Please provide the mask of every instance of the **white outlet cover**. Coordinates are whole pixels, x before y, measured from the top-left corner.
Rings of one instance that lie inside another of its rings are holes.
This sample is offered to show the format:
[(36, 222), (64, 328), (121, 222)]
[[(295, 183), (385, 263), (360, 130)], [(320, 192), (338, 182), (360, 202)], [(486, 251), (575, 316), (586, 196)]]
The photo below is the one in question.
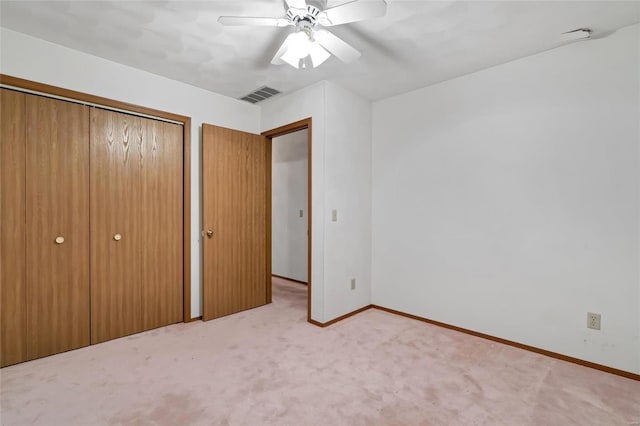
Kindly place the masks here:
[(598, 330), (602, 329), (601, 328), (601, 316), (600, 314), (588, 312), (587, 315), (587, 328)]

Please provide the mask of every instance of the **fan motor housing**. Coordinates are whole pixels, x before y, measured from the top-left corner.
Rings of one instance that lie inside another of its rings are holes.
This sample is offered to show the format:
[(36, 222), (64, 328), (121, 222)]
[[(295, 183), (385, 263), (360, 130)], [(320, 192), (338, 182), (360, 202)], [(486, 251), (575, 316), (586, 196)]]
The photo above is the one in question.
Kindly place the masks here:
[[(307, 4), (306, 11), (302, 11), (301, 9), (287, 8), (286, 15), (290, 22), (297, 25), (302, 22), (307, 22), (314, 26), (317, 22), (317, 18), (320, 13), (326, 6), (326, 1), (319, 0), (317, 1), (309, 0), (305, 3)], [(285, 7), (287, 7), (286, 2), (285, 3)]]

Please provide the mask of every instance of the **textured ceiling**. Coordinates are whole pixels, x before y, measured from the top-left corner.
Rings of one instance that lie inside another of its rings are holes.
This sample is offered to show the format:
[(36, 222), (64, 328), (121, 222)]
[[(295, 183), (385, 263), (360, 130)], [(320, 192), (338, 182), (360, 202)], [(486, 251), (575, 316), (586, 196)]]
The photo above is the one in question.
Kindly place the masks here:
[[(297, 70), (287, 65), (271, 65), (270, 60), (288, 32), (289, 28), (245, 27), (223, 27), (216, 22), (219, 15), (284, 16), (282, 0), (234, 0), (201, 2), (183, 1), (64, 1), (1, 1), (0, 6), (0, 26), (236, 98), (264, 84), (287, 93), (321, 80), (334, 81), (370, 99), (380, 99), (559, 46), (559, 33), (581, 27), (591, 27), (594, 37), (605, 37), (613, 31), (640, 21), (640, 2), (555, 1), (473, 2), (448, 1), (388, 1), (387, 16), (378, 19), (330, 28), (333, 32), (361, 51), (363, 56), (354, 63), (345, 64), (333, 57), (314, 70)], [(329, 7), (346, 2), (329, 0)]]

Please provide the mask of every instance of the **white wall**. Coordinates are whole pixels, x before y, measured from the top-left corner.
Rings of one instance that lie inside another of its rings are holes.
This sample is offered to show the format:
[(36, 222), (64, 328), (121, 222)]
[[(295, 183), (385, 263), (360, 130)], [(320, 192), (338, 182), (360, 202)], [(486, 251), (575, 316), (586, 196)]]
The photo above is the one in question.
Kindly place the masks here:
[[(321, 82), (291, 94), (275, 98), (262, 105), (262, 130), (266, 131), (308, 117), (312, 117), (312, 286), (312, 318), (317, 321), (325, 322), (369, 304), (371, 296), (370, 286), (371, 256), (370, 231), (371, 207), (371, 106), (369, 102), (331, 83)], [(338, 209), (338, 222), (331, 222), (331, 209)], [(350, 278), (357, 278), (357, 290), (350, 290)]]
[(258, 133), (260, 128), (260, 112), (259, 107), (185, 84), (54, 44), (3, 28), (0, 31), (0, 72), (9, 75), (170, 112), (191, 117), (191, 215), (191, 250), (192, 254), (191, 269), (192, 317), (201, 316), (201, 188), (201, 146), (200, 127), (203, 122), (250, 132)]
[[(576, 43), (375, 103), (373, 107), (373, 300), (375, 304), (640, 374), (640, 200), (640, 109), (639, 28), (636, 24), (603, 39)], [(602, 331), (586, 329), (586, 312), (602, 313)]]
[[(325, 317), (327, 321), (367, 305), (371, 303), (371, 195), (372, 175), (371, 102), (368, 101), (337, 85), (327, 82), (325, 86), (326, 113), (325, 168), (325, 304)], [(331, 212), (333, 208), (337, 210), (338, 222), (331, 222)], [(356, 278), (356, 289), (351, 291), (350, 282), (351, 278)]]
[(307, 231), (308, 227), (308, 131), (305, 129), (272, 139), (272, 273), (281, 276), (304, 282), (308, 281), (307, 257), (308, 247)]

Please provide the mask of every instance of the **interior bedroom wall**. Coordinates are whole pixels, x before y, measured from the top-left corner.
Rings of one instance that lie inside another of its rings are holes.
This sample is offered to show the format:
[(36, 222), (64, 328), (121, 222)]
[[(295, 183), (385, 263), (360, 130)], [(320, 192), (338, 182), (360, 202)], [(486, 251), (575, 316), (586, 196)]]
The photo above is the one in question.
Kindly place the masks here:
[[(640, 373), (640, 156), (640, 112), (639, 25), (622, 29), (606, 38), (579, 42), (374, 103), (373, 110), (373, 303), (386, 307), (631, 372)], [(598, 331), (587, 328), (587, 311), (602, 314), (602, 329)]]
[(191, 306), (191, 317), (201, 316), (201, 272), (202, 268), (201, 211), (201, 143), (200, 130), (202, 122), (259, 134), (260, 126), (260, 109), (256, 106), (192, 86), (58, 45), (3, 28), (0, 33), (0, 72), (4, 74), (165, 111), (191, 117)]
[(272, 274), (304, 282), (308, 281), (307, 255), (308, 249), (308, 240), (307, 236), (308, 226), (308, 131), (305, 129), (272, 139), (272, 245)]
[[(325, 298), (325, 315), (327, 321), (371, 304), (371, 233), (372, 161), (371, 102), (331, 82), (326, 82), (325, 88), (326, 110), (325, 175)], [(333, 209), (337, 210), (337, 222), (332, 220), (331, 214)], [(351, 279), (356, 279), (356, 290), (351, 290)]]
[[(370, 304), (371, 296), (371, 103), (337, 85), (327, 82), (321, 82), (290, 94), (278, 96), (262, 104), (262, 130), (265, 131), (306, 118), (312, 117), (312, 308), (312, 319), (321, 322), (326, 322)], [(356, 278), (356, 290), (351, 290), (350, 283), (352, 278)], [(332, 212), (337, 209), (337, 221), (332, 221)]]

